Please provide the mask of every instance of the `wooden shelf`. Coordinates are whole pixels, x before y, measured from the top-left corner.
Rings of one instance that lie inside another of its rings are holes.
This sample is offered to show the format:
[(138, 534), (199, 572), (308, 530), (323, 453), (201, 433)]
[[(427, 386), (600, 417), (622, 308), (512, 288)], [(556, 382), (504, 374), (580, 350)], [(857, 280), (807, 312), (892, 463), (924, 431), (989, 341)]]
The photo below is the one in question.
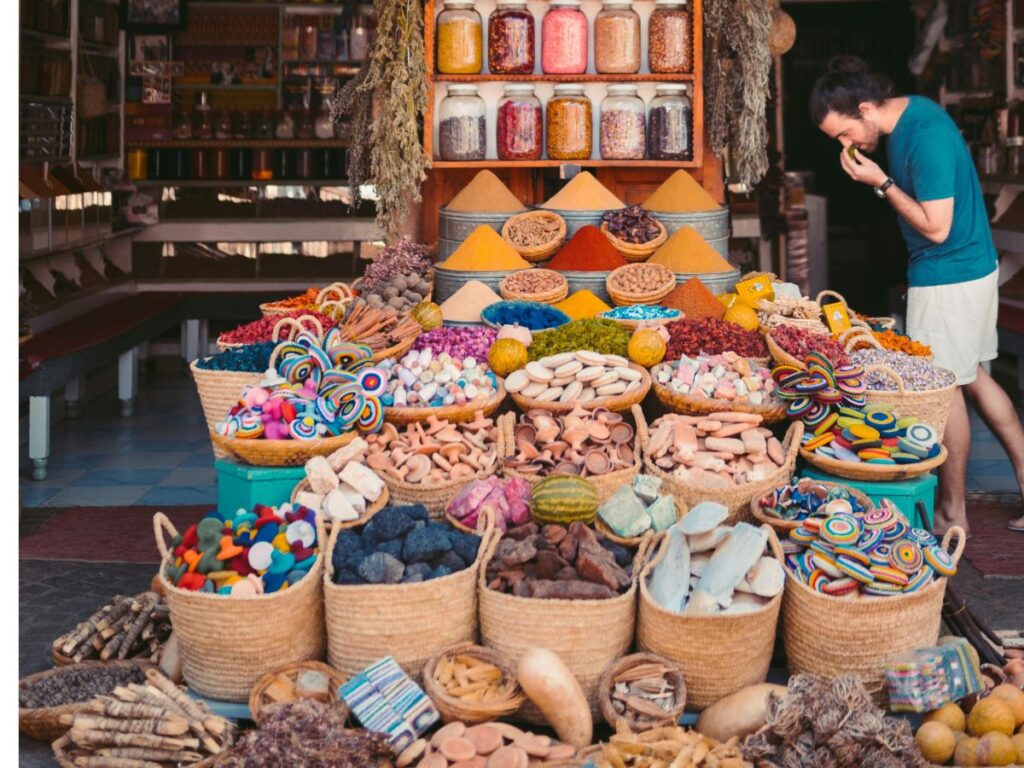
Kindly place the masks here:
[(132, 227), (125, 229), (62, 245), (52, 249), (39, 249), (26, 253), (19, 253), (19, 261), (24, 262), (44, 258), (58, 256), (64, 254), (96, 247), (127, 236), (133, 236), (142, 231), (143, 227)]
[(295, 180), (275, 180), (196, 180), (176, 181), (138, 180), (133, 183), (138, 188), (161, 188), (168, 187), (191, 188), (242, 188), (276, 186), (299, 187), (333, 187), (348, 186), (348, 179), (317, 179)]
[(436, 160), (431, 162), (431, 168), (436, 169), (443, 169), (506, 168), (555, 168), (565, 166), (598, 167), (672, 168), (699, 168), (699, 164), (692, 160), (682, 161), (593, 159), (583, 160), (542, 160), (520, 161), (504, 161), (496, 159), (487, 159), (480, 161), (450, 161)]
[(688, 83), (695, 81), (695, 74), (667, 74), (645, 73), (613, 75), (588, 73), (573, 75), (539, 74), (517, 75), (487, 74), (434, 74), (432, 79), (436, 82), (470, 83), (505, 82), (539, 82), (562, 83), (608, 83), (655, 82)]
[(20, 101), (28, 102), (50, 104), (71, 104), (71, 97), (66, 95), (45, 95), (19, 94)]
[(265, 149), (308, 148), (312, 149), (325, 148), (346, 148), (349, 144), (349, 139), (292, 139), (288, 140), (268, 139), (247, 139), (243, 140), (181, 140), (138, 142), (127, 142), (126, 147), (130, 149), (140, 148), (145, 149)]
[(172, 85), (172, 89), (187, 90), (233, 91), (278, 91), (278, 86), (276, 83), (264, 84), (243, 84), (231, 85), (200, 83), (176, 83)]

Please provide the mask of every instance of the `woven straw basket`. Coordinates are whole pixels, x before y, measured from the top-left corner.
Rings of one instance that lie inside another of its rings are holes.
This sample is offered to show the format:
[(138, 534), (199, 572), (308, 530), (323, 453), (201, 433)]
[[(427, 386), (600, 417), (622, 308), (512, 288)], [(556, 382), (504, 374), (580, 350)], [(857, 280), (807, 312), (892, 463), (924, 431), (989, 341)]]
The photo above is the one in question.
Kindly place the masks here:
[(660, 221), (654, 220), (659, 229), (659, 235), (652, 240), (641, 244), (631, 243), (620, 239), (611, 233), (606, 222), (602, 222), (600, 230), (608, 239), (618, 252), (629, 262), (645, 262), (668, 238), (668, 234), (664, 225)]
[[(603, 475), (586, 477), (597, 487), (599, 499), (602, 503), (612, 496), (622, 484), (631, 483), (633, 479), (641, 470), (641, 445), (646, 444), (647, 436), (647, 426), (640, 405), (633, 405), (630, 409), (635, 425), (634, 445), (633, 449), (634, 461), (633, 466), (609, 472)], [(503, 478), (522, 477), (533, 487), (547, 476), (523, 473), (512, 467), (505, 466), (504, 459), (516, 455), (515, 440), (516, 413), (512, 412), (504, 413), (498, 420), (499, 460), (499, 472)]]
[[(525, 698), (516, 680), (516, 667), (508, 657), (497, 651), (467, 641), (444, 650), (428, 660), (423, 669), (423, 688), (437, 708), (444, 722), (460, 721), (469, 724), (481, 723), (512, 715), (520, 708)], [(494, 701), (488, 703), (463, 701), (448, 694), (434, 678), (434, 671), (437, 665), (443, 659), (462, 655), (472, 657), (501, 669), (508, 690)]]
[(276, 707), (274, 701), (265, 699), (264, 695), (279, 675), (284, 675), (294, 683), (303, 672), (311, 671), (323, 674), (329, 682), (329, 697), (326, 703), (329, 708), (341, 710), (347, 718), (349, 711), (347, 705), (337, 694), (338, 689), (346, 682), (346, 678), (324, 663), (316, 661), (305, 661), (287, 665), (268, 672), (255, 683), (249, 695), (248, 702), (251, 718), (257, 725)]
[[(564, 218), (558, 214), (551, 211), (531, 210), (510, 217), (502, 227), (501, 234), (504, 240), (525, 260), (534, 263), (546, 260), (553, 256), (563, 246), (567, 233), (567, 227)], [(509, 237), (510, 225), (514, 222), (532, 218), (557, 220), (558, 230), (554, 238), (546, 243), (538, 246), (521, 246), (513, 242)]]
[(215, 449), (220, 449), (227, 455), (243, 463), (258, 466), (301, 466), (314, 456), (327, 456), (355, 439), (357, 433), (353, 431), (335, 437), (304, 440), (276, 440), (241, 438), (230, 438), (211, 431), (210, 436)]
[[(789, 531), (800, 527), (803, 521), (793, 520), (784, 520), (767, 513), (760, 505), (761, 498), (774, 490), (774, 487), (760, 496), (752, 498), (750, 502), (750, 509), (752, 517), (759, 522), (771, 526), (779, 536), (786, 535)], [(849, 486), (837, 483), (822, 481), (815, 478), (811, 481), (816, 485), (820, 485), (828, 489), (837, 488), (844, 488), (852, 497), (856, 498), (866, 511), (875, 507), (874, 502), (864, 493)]]
[[(530, 647), (543, 647), (557, 654), (577, 679), (588, 699), (593, 716), (600, 716), (598, 682), (603, 672), (615, 661), (626, 654), (632, 644), (636, 617), (637, 576), (649, 552), (653, 537), (647, 536), (635, 555), (633, 581), (626, 592), (614, 598), (587, 600), (528, 598), (503, 593), (487, 588), (486, 568), (495, 551), (499, 538), (492, 539), (483, 565), (480, 570), (479, 591), (481, 642), (516, 660)], [(533, 703), (527, 702), (519, 709), (518, 718), (534, 724), (546, 724), (545, 720)]]
[(692, 396), (676, 392), (655, 380), (653, 387), (656, 397), (669, 411), (686, 415), (708, 415), (714, 413), (732, 412), (753, 413), (761, 415), (763, 424), (776, 424), (786, 419), (786, 404), (777, 402), (766, 405), (754, 405), (748, 402), (741, 402)]
[[(502, 279), (498, 287), (499, 293), (503, 299), (510, 301), (526, 301), (549, 304), (558, 303), (567, 297), (569, 288), (567, 280), (562, 273), (553, 270), (543, 269), (535, 269), (511, 273)], [(530, 293), (515, 290), (509, 287), (509, 283), (515, 275), (534, 274), (542, 273), (557, 278), (557, 287), (546, 291)]]
[[(386, 484), (377, 500), (368, 505), (364, 514), (356, 519), (345, 522), (331, 522), (331, 526), (337, 526), (343, 529), (348, 529), (364, 525), (382, 509), (388, 504), (390, 493)], [(296, 503), (296, 497), (300, 492), (311, 491), (311, 487), (308, 479), (303, 479), (294, 487), (290, 499), (292, 503)]]
[(899, 417), (913, 417), (935, 429), (938, 441), (942, 442), (946, 425), (951, 408), (951, 402), (957, 388), (956, 381), (949, 385), (940, 389), (917, 391), (907, 390), (900, 374), (890, 367), (882, 365), (870, 365), (865, 367), (865, 374), (880, 371), (896, 383), (896, 390), (866, 390), (865, 395), (868, 405), (877, 404), (888, 404)]
[(385, 655), (391, 655), (407, 674), (419, 683), (427, 659), (454, 644), (475, 639), (477, 631), (477, 603), (476, 582), (489, 544), (496, 534), (491, 528), (482, 537), (476, 561), (466, 569), (446, 576), (417, 583), (393, 584), (338, 585), (332, 582), (334, 571), (332, 556), (340, 529), (333, 528), (330, 535), (326, 568), (323, 575), (323, 583), (329, 664), (350, 678)]
[[(701, 710), (748, 685), (765, 681), (771, 661), (778, 619), (783, 600), (781, 592), (759, 610), (735, 615), (709, 615), (693, 616), (665, 610), (651, 598), (647, 583), (651, 570), (664, 557), (669, 540), (666, 536), (662, 541), (657, 554), (644, 569), (640, 579), (637, 642), (640, 649), (662, 655), (680, 664), (684, 670), (687, 692), (687, 707)], [(769, 526), (768, 540), (772, 555), (783, 565), (784, 559), (779, 540)]]
[[(260, 373), (240, 372), (202, 369), (197, 366), (198, 359), (190, 364), (190, 371), (195, 382), (208, 428), (211, 433), (215, 430), (217, 423), (224, 421), (230, 409), (239, 401), (243, 389), (249, 385), (257, 385), (264, 375)], [(214, 453), (217, 458), (222, 458), (227, 455), (226, 451), (214, 443)]]
[(663, 720), (659, 721), (658, 725), (675, 725), (685, 709), (687, 698), (687, 691), (684, 673), (680, 665), (665, 657), (650, 653), (635, 653), (618, 660), (603, 673), (598, 684), (599, 704), (604, 721), (615, 728), (617, 720), (626, 720), (633, 732), (640, 732), (650, 727), (649, 718), (640, 723), (636, 717), (628, 715), (620, 715), (612, 706), (612, 692), (615, 676), (639, 666), (649, 664), (662, 664), (666, 667), (665, 679), (673, 685), (674, 691), (673, 706), (665, 712)]
[[(19, 731), (32, 739), (51, 743), (60, 738), (69, 730), (69, 726), (61, 723), (61, 716), (83, 714), (88, 710), (89, 702), (85, 701), (41, 708), (18, 708)], [(154, 668), (154, 664), (140, 660), (114, 660), (112, 661), (85, 661), (69, 666), (60, 666), (33, 674), (19, 680), (19, 688), (38, 681), (66, 674), (69, 669), (100, 668), (126, 668), (139, 667), (143, 669)]]
[(578, 406), (588, 410), (599, 408), (604, 408), (610, 411), (619, 412), (625, 411), (642, 402), (651, 388), (653, 382), (647, 369), (634, 363), (629, 363), (629, 368), (635, 371), (641, 375), (640, 386), (629, 392), (618, 395), (602, 397), (583, 403), (576, 401), (569, 402), (549, 401), (544, 401), (526, 397), (519, 393), (512, 393), (511, 398), (523, 413), (536, 409), (562, 415), (569, 413)]
[(940, 454), (934, 458), (912, 464), (872, 464), (865, 462), (851, 462), (829, 458), (800, 448), (800, 457), (809, 464), (826, 473), (841, 478), (859, 481), (880, 482), (894, 482), (914, 478), (932, 471), (943, 464), (949, 455), (945, 446), (940, 446)]
[(387, 474), (381, 475), (389, 487), (391, 503), (397, 505), (421, 504), (426, 507), (432, 519), (440, 519), (444, 517), (447, 506), (466, 485), (485, 479), (497, 473), (500, 461), (500, 456), (489, 469), (478, 472), (469, 478), (463, 478), (445, 483), (431, 486), (414, 485), (393, 478)]
[(272, 594), (245, 597), (196, 592), (178, 588), (166, 580), (166, 567), (175, 559), (167, 541), (178, 534), (172, 523), (161, 511), (152, 518), (155, 537), (161, 555), (160, 582), (166, 597), (175, 634), (179, 641), (184, 678), (190, 686), (205, 697), (245, 703), (254, 683), (264, 674), (285, 664), (322, 658), (324, 648), (322, 574), (324, 563), (323, 538), (319, 539), (321, 548), (313, 567), (296, 585)]
[(714, 489), (693, 486), (675, 479), (671, 474), (656, 466), (646, 453), (647, 440), (642, 447), (644, 473), (661, 478), (663, 488), (673, 495), (677, 504), (690, 508), (703, 501), (714, 501), (729, 507), (729, 515), (725, 524), (732, 524), (749, 519), (751, 499), (758, 499), (774, 488), (787, 482), (793, 475), (804, 429), (803, 422), (795, 422), (790, 425), (782, 442), (785, 453), (784, 464), (762, 480), (726, 489)]
[[(831, 677), (846, 674), (857, 674), (878, 703), (883, 703), (885, 698), (884, 669), (886, 664), (917, 648), (934, 645), (938, 639), (946, 579), (941, 578), (910, 594), (873, 597), (854, 596), (838, 598), (818, 593), (794, 578), (787, 570), (783, 617), (783, 635), (788, 667), (791, 674), (808, 672)], [(966, 533), (955, 525), (943, 536), (942, 547), (947, 551), (954, 535), (958, 541), (951, 557), (958, 563), (966, 543)]]
[(506, 396), (503, 380), (498, 378), (498, 391), (490, 398), (486, 400), (475, 400), (464, 405), (454, 405), (438, 407), (384, 407), (384, 420), (394, 424), (402, 425), (417, 422), (423, 422), (433, 417), (439, 420), (445, 420), (458, 423), (473, 421), (477, 411), (482, 411), (484, 416), (489, 416), (500, 407)]
[(765, 341), (772, 359), (776, 365), (787, 365), (792, 366), (801, 370), (806, 370), (806, 364), (796, 358), (788, 353), (774, 340), (770, 331), (765, 336)]

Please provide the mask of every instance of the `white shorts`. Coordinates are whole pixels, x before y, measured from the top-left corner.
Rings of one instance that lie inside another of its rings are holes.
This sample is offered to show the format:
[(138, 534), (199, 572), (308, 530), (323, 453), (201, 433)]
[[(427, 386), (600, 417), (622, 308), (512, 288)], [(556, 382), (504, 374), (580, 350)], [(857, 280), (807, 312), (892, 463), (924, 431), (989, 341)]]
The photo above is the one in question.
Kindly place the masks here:
[(976, 379), (979, 363), (995, 359), (998, 355), (997, 318), (998, 314), (998, 284), (999, 270), (995, 269), (989, 276), (966, 282), (936, 286), (910, 287), (908, 293), (906, 330), (911, 338), (931, 347), (934, 353), (934, 364), (954, 371), (959, 385), (971, 384)]

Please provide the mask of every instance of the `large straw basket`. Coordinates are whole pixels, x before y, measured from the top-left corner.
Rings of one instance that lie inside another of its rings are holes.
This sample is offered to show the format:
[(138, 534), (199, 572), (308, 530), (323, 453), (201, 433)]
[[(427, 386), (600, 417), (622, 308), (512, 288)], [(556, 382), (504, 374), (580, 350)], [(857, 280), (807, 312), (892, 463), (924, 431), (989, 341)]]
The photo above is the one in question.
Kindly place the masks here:
[(867, 462), (854, 462), (834, 459), (800, 448), (800, 457), (809, 464), (824, 472), (834, 476), (850, 480), (876, 482), (894, 482), (913, 478), (932, 471), (942, 465), (948, 456), (945, 446), (940, 446), (940, 454), (934, 458), (912, 464), (871, 464)]
[[(337, 526), (343, 529), (358, 527), (364, 525), (383, 508), (388, 504), (390, 494), (386, 484), (377, 500), (368, 505), (364, 514), (354, 520), (343, 522), (332, 522), (331, 526)], [(290, 498), (293, 504), (296, 502), (296, 497), (300, 492), (311, 491), (311, 489), (308, 479), (304, 479), (297, 484), (293, 490)]]
[(901, 375), (891, 367), (883, 365), (870, 365), (865, 367), (865, 375), (875, 372), (880, 372), (893, 381), (897, 387), (893, 390), (880, 390), (868, 389), (865, 393), (867, 404), (887, 404), (901, 417), (915, 417), (920, 422), (931, 426), (935, 429), (938, 441), (942, 442), (951, 407), (951, 403), (957, 388), (955, 377), (953, 383), (939, 389), (916, 391), (907, 389)]
[[(276, 342), (280, 340), (282, 330), (287, 329), (286, 340), (292, 340), (299, 332), (313, 330), (319, 338), (323, 338), (324, 332), (322, 324), (316, 316), (305, 314), (298, 317), (281, 317), (277, 322), (272, 330), (270, 341)], [(246, 345), (242, 343), (235, 343), (223, 341), (223, 334), (217, 338), (217, 346), (222, 351), (239, 348)], [(307, 328), (304, 323), (312, 327)]]
[[(938, 638), (946, 579), (940, 578), (912, 593), (888, 596), (854, 596), (838, 598), (818, 593), (792, 576), (787, 570), (783, 617), (783, 634), (788, 668), (791, 674), (808, 672), (831, 677), (856, 673), (879, 704), (884, 700), (884, 668), (886, 664), (915, 649), (935, 645)], [(962, 528), (954, 526), (943, 537), (942, 548), (947, 551), (954, 535), (958, 540), (952, 555), (954, 562), (958, 562), (966, 545), (966, 535)]]
[(161, 557), (159, 580), (169, 607), (172, 625), (179, 642), (184, 678), (195, 691), (209, 698), (241, 702), (247, 701), (252, 685), (264, 674), (283, 665), (322, 658), (324, 648), (322, 575), (324, 564), (324, 538), (319, 538), (320, 551), (312, 568), (297, 584), (269, 595), (229, 596), (185, 590), (173, 585), (166, 577), (166, 567), (175, 560), (167, 541), (178, 534), (172, 523), (161, 511), (153, 517), (154, 534)]
[(520, 393), (512, 393), (511, 398), (523, 413), (534, 409), (543, 410), (562, 415), (569, 413), (578, 406), (588, 410), (602, 408), (616, 412), (626, 411), (633, 406), (642, 402), (651, 388), (652, 380), (647, 369), (630, 362), (629, 368), (641, 374), (640, 386), (622, 394), (602, 397), (584, 403), (575, 400), (571, 402), (549, 401), (544, 401), (524, 396)]
[[(566, 238), (567, 230), (565, 219), (558, 214), (551, 211), (537, 210), (531, 210), (513, 216), (506, 220), (501, 229), (501, 234), (504, 240), (511, 245), (524, 260), (531, 262), (543, 261), (555, 255), (562, 246)], [(544, 219), (557, 222), (558, 230), (552, 240), (538, 246), (521, 246), (513, 242), (509, 236), (509, 231), (514, 222), (516, 223), (529, 219)]]
[(286, 665), (268, 672), (258, 680), (251, 690), (248, 700), (251, 719), (258, 725), (276, 706), (272, 698), (266, 696), (271, 685), (282, 675), (294, 684), (303, 672), (318, 672), (327, 678), (329, 685), (329, 696), (326, 703), (328, 707), (339, 710), (347, 717), (349, 708), (337, 694), (339, 688), (346, 682), (346, 678), (324, 663), (316, 661), (306, 661)]
[[(558, 303), (567, 297), (569, 289), (568, 281), (562, 273), (553, 270), (543, 269), (535, 269), (514, 272), (502, 279), (499, 285), (499, 293), (503, 299), (510, 301), (524, 301), (549, 304)], [(517, 276), (534, 273), (550, 275), (558, 279), (558, 283), (556, 287), (546, 291), (532, 293), (515, 290), (509, 286), (509, 282)]]
[(659, 229), (659, 233), (653, 240), (640, 244), (631, 243), (620, 239), (611, 233), (606, 222), (602, 222), (600, 229), (619, 253), (629, 262), (644, 262), (657, 251), (660, 246), (666, 242), (668, 234), (664, 224), (654, 219)]
[[(620, 537), (611, 530), (598, 514), (594, 521), (594, 527), (608, 539), (622, 546), (629, 548), (635, 548), (639, 546), (642, 541), (645, 534), (633, 537)], [(690, 511), (673, 498), (676, 515), (676, 521), (680, 520)], [(664, 531), (653, 533), (654, 539), (654, 546), (663, 537)]]
[(212, 431), (209, 434), (215, 450), (219, 449), (228, 456), (244, 463), (256, 466), (301, 466), (314, 456), (327, 456), (352, 441), (357, 433), (352, 431), (336, 437), (302, 440), (270, 440), (259, 438), (231, 438)]
[(326, 568), (323, 575), (323, 584), (329, 664), (350, 678), (385, 655), (391, 655), (409, 676), (420, 682), (424, 665), (429, 658), (455, 643), (475, 640), (477, 629), (477, 602), (476, 583), (489, 543), (496, 534), (490, 528), (482, 537), (476, 561), (465, 569), (446, 576), (416, 583), (388, 584), (338, 585), (333, 582), (334, 569), (332, 556), (341, 529), (333, 528), (330, 535)]
[(801, 370), (806, 370), (806, 364), (787, 352), (774, 340), (770, 331), (764, 337), (771, 357), (777, 365), (785, 365), (792, 366)]
[[(54, 742), (69, 730), (69, 726), (61, 723), (61, 716), (66, 715), (84, 714), (88, 709), (89, 701), (85, 701), (50, 707), (34, 708), (19, 707), (18, 720), (20, 732), (37, 741)], [(133, 668), (147, 669), (155, 667), (150, 662), (141, 660), (116, 660), (112, 661), (85, 661), (69, 666), (60, 666), (33, 674), (19, 680), (19, 689), (42, 680), (61, 677), (68, 674), (69, 670)]]
[[(783, 597), (782, 591), (758, 610), (739, 614), (690, 615), (666, 610), (656, 603), (649, 591), (647, 583), (652, 570), (663, 558), (669, 543), (668, 536), (662, 542), (656, 557), (646, 566), (640, 579), (640, 592), (638, 616), (638, 647), (664, 656), (680, 664), (685, 674), (687, 690), (687, 707), (701, 710), (748, 685), (765, 681), (771, 661), (778, 619)], [(784, 558), (778, 538), (771, 528), (767, 527), (771, 554), (783, 566)]]
[[(230, 409), (240, 400), (243, 389), (247, 386), (258, 384), (265, 374), (259, 373), (203, 369), (198, 367), (198, 359), (190, 363), (190, 371), (195, 382), (208, 429), (212, 433), (218, 423), (224, 421)], [(214, 452), (217, 458), (222, 458), (227, 455), (224, 449), (214, 446)]]
[[(516, 668), (511, 659), (497, 651), (477, 645), (472, 642), (464, 642), (443, 650), (428, 660), (423, 669), (423, 688), (438, 710), (444, 722), (460, 721), (469, 724), (485, 722), (514, 714), (526, 700), (516, 680)], [(507, 691), (492, 702), (467, 702), (450, 695), (435, 679), (434, 672), (441, 660), (452, 659), (458, 656), (466, 656), (494, 666), (501, 670)]]
[[(634, 462), (630, 467), (618, 469), (599, 476), (587, 476), (589, 480), (596, 486), (599, 499), (602, 503), (613, 495), (620, 486), (632, 482), (634, 477), (641, 472), (641, 445), (647, 442), (647, 426), (640, 405), (632, 405), (630, 411), (634, 420), (635, 428), (633, 452)], [(513, 411), (504, 414), (498, 419), (499, 461), (499, 472), (504, 478), (520, 477), (526, 480), (532, 487), (549, 475), (539, 475), (520, 472), (516, 468), (505, 465), (505, 459), (516, 455), (515, 438), (516, 415)]]
[[(779, 536), (786, 535), (789, 531), (800, 527), (803, 521), (795, 520), (785, 520), (772, 515), (764, 510), (760, 505), (760, 499), (776, 489), (772, 488), (762, 495), (751, 499), (750, 504), (750, 509), (752, 517), (759, 522), (771, 526)], [(811, 480), (813, 484), (822, 486), (829, 490), (833, 488), (843, 488), (860, 503), (866, 511), (875, 507), (874, 502), (863, 492), (846, 485), (819, 480), (815, 478)]]
[(603, 673), (598, 684), (599, 703), (602, 716), (607, 723), (614, 727), (618, 720), (625, 720), (634, 732), (642, 731), (651, 726), (650, 720), (645, 718), (642, 722), (632, 716), (619, 714), (612, 705), (612, 696), (615, 678), (621, 674), (645, 665), (660, 664), (666, 668), (665, 679), (673, 685), (673, 700), (671, 708), (665, 711), (664, 718), (656, 723), (660, 725), (675, 725), (685, 709), (687, 694), (685, 678), (682, 667), (670, 659), (651, 653), (635, 653), (618, 660)]
[(678, 392), (654, 380), (653, 389), (658, 400), (671, 412), (687, 415), (705, 415), (728, 412), (750, 413), (761, 415), (763, 424), (773, 424), (786, 420), (786, 405), (774, 400), (768, 404), (756, 405), (749, 402), (696, 397)]
[(506, 396), (503, 380), (499, 378), (497, 391), (489, 398), (484, 400), (478, 399), (463, 405), (454, 405), (438, 407), (384, 407), (384, 421), (399, 425), (403, 425), (415, 422), (424, 422), (433, 417), (439, 420), (445, 420), (458, 423), (474, 421), (476, 412), (481, 411), (484, 416), (489, 416), (500, 407)]
[(787, 482), (793, 475), (804, 429), (803, 422), (795, 422), (790, 425), (782, 441), (785, 457), (783, 465), (761, 480), (725, 489), (716, 489), (694, 486), (676, 479), (672, 474), (658, 467), (647, 454), (647, 441), (642, 445), (643, 472), (661, 478), (662, 488), (672, 494), (678, 504), (691, 508), (702, 501), (714, 501), (729, 507), (729, 514), (726, 523), (731, 524), (749, 519), (750, 513), (749, 505), (752, 498), (759, 498), (772, 489)]
[[(557, 654), (578, 680), (587, 697), (594, 717), (599, 714), (598, 683), (603, 671), (628, 651), (633, 641), (636, 612), (637, 577), (651, 547), (651, 537), (646, 538), (635, 555), (633, 581), (625, 593), (612, 598), (587, 600), (528, 598), (502, 593), (489, 588), (486, 581), (487, 564), (493, 556), (499, 540), (496, 536), (491, 541), (480, 575), (479, 589), (480, 627), (482, 642), (516, 660), (530, 647), (544, 647)], [(536, 724), (547, 723), (534, 705), (526, 701), (519, 711), (518, 718)]]
[(606, 279), (606, 290), (615, 305), (621, 306), (642, 304), (647, 305), (657, 304), (671, 292), (676, 287), (676, 280), (675, 273), (664, 267), (659, 268), (665, 273), (663, 283), (657, 288), (641, 293), (626, 293), (615, 287), (614, 280), (617, 276), (640, 267), (638, 264), (627, 264), (616, 269), (609, 273)]
[[(391, 503), (395, 505), (406, 505), (421, 504), (426, 507), (432, 519), (446, 518), (445, 511), (448, 505), (467, 485), (494, 475), (498, 471), (500, 456), (488, 469), (478, 471), (472, 476), (434, 485), (412, 484), (397, 479), (386, 473), (382, 475), (389, 488)], [(456, 527), (465, 532), (469, 530), (460, 524)]]

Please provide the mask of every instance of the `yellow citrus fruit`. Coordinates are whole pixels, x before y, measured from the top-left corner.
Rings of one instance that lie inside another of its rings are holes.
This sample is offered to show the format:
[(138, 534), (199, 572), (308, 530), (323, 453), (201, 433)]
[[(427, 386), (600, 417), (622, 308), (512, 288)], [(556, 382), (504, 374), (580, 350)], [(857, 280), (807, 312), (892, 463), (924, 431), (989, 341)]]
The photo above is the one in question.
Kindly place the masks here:
[(1013, 712), (1008, 703), (999, 698), (990, 696), (979, 701), (972, 709), (967, 719), (967, 728), (969, 733), (974, 736), (982, 736), (991, 732), (998, 732), (1008, 736), (1013, 734), (1015, 722)]
[(1013, 765), (1017, 759), (1017, 750), (1010, 737), (1002, 733), (993, 731), (984, 735), (979, 741), (977, 752), (978, 763), (986, 766), (1004, 766)]
[(1014, 745), (1017, 752), (1016, 762), (1020, 764), (1024, 765), (1024, 734), (1019, 733), (1011, 737), (1011, 741)]
[(744, 304), (738, 302), (727, 309), (723, 319), (728, 322), (738, 325), (748, 331), (757, 331), (759, 324), (757, 313), (750, 307)]
[(649, 368), (661, 362), (664, 358), (667, 348), (664, 338), (655, 330), (647, 328), (641, 328), (634, 332), (628, 343), (627, 351), (630, 359), (638, 365)]
[(953, 761), (957, 766), (979, 766), (977, 754), (979, 739), (972, 737), (967, 737), (960, 740), (956, 745)]
[(739, 300), (739, 296), (735, 293), (726, 293), (718, 295), (718, 299), (727, 309), (735, 305)]
[(966, 716), (957, 704), (953, 702), (949, 702), (938, 709), (926, 714), (923, 719), (924, 723), (935, 721), (943, 723), (955, 732), (958, 731), (963, 732), (966, 728)]
[(998, 698), (1008, 704), (1014, 716), (1015, 723), (1015, 727), (1020, 727), (1024, 722), (1024, 691), (1009, 683), (1003, 683), (993, 688), (988, 696)]
[(504, 377), (525, 366), (528, 361), (528, 353), (525, 345), (516, 339), (504, 338), (494, 342), (488, 354), (488, 364), (497, 376)]
[(936, 721), (923, 723), (916, 733), (916, 738), (923, 756), (933, 763), (942, 764), (946, 762), (953, 756), (956, 745), (955, 733), (946, 724)]

